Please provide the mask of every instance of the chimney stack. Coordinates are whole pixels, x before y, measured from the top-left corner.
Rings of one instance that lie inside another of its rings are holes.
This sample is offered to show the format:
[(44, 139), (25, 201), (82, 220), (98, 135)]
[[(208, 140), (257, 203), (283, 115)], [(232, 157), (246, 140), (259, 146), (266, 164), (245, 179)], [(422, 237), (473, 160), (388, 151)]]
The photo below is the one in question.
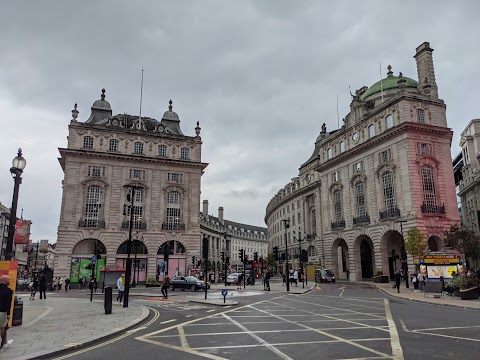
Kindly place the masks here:
[(203, 209), (202, 211), (205, 216), (208, 216), (208, 200), (203, 200)]
[(219, 207), (218, 210), (218, 218), (221, 224), (222, 223), (223, 225), (224, 221), (224, 209), (223, 207)]
[(433, 53), (434, 49), (431, 48), (429, 42), (425, 42), (416, 48), (416, 53), (414, 57), (416, 60), (419, 85), (418, 87), (420, 92), (425, 95), (430, 96), (433, 98), (438, 99), (438, 88), (436, 83), (434, 67), (433, 62)]

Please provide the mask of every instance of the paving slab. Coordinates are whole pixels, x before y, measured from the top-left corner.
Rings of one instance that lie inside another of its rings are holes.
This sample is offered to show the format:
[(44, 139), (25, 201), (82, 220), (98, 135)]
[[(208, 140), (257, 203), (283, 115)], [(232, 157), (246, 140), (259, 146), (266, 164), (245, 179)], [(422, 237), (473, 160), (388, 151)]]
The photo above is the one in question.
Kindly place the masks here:
[(34, 300), (24, 299), (22, 325), (13, 327), (8, 332), (8, 339), (13, 339), (13, 344), (6, 349), (0, 356), (13, 360), (22, 360), (40, 358), (45, 358), (50, 354), (59, 353), (71, 348), (77, 347), (98, 341), (124, 331), (140, 323), (148, 317), (149, 311), (146, 307), (131, 305), (128, 309), (117, 305), (113, 305), (112, 314), (105, 314), (103, 301), (95, 300), (91, 303), (88, 299), (49, 297), (45, 300)]

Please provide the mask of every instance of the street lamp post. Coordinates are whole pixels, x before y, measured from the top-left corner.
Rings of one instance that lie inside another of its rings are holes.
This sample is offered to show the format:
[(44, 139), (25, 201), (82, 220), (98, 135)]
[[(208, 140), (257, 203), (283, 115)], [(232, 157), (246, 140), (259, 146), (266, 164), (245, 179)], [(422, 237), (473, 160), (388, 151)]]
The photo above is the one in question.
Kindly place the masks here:
[(286, 251), (285, 255), (286, 265), (285, 263), (286, 268), (285, 273), (286, 271), (287, 287), (287, 291), (291, 290), (290, 289), (290, 278), (289, 273), (288, 254), (288, 243), (287, 230), (290, 226), (290, 220), (288, 219), (283, 219), (281, 220), (284, 224), (285, 230), (285, 241)]
[[(137, 250), (138, 245), (137, 240), (138, 242), (138, 229), (136, 232), (136, 235), (134, 243), (135, 253), (133, 265), (133, 277), (132, 286), (130, 287), (134, 288), (136, 285), (136, 277), (137, 259), (137, 254), (138, 248)], [(138, 275), (137, 277), (137, 282), (138, 280)]]
[(134, 199), (135, 191), (140, 188), (131, 184), (124, 186), (130, 189), (130, 193), (127, 197), (127, 201), (128, 201), (130, 205), (124, 204), (124, 215), (127, 215), (127, 209), (129, 209), (128, 213), (129, 215), (129, 237), (127, 243), (127, 256), (125, 278), (125, 283), (124, 298), (123, 307), (126, 308), (128, 307), (129, 294), (131, 273), (132, 267), (131, 255), (132, 249), (132, 233), (133, 225)]
[(301, 234), (301, 230), (299, 226), (298, 238), (299, 250), (299, 258), (301, 273), (300, 271), (302, 278), (302, 287), (303, 289), (305, 285), (304, 280), (303, 268), (302, 253), (302, 249), (301, 242), (302, 244)]
[(12, 164), (10, 171), (14, 180), (14, 189), (12, 201), (12, 205), (10, 211), (10, 218), (9, 223), (7, 243), (5, 256), (5, 260), (10, 261), (12, 258), (13, 246), (15, 230), (16, 220), (16, 216), (18, 199), (19, 187), (22, 181), (21, 176), (26, 165), (26, 161), (23, 157), (21, 148), (19, 148), (17, 156), (13, 159)]
[(402, 238), (402, 242), (403, 246), (401, 247), (400, 260), (404, 271), (404, 275), (406, 286), (406, 288), (409, 288), (409, 281), (407, 257), (404, 246), (404, 244), (403, 223), (407, 223), (407, 220), (397, 220), (397, 221), (400, 225), (401, 234)]

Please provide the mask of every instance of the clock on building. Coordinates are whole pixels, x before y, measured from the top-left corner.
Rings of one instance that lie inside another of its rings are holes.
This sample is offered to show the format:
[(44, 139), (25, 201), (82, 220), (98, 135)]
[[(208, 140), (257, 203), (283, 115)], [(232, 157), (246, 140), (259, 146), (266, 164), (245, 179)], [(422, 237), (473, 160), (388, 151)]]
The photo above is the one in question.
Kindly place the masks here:
[(355, 143), (357, 143), (359, 139), (359, 135), (358, 132), (354, 132), (352, 135), (352, 141)]

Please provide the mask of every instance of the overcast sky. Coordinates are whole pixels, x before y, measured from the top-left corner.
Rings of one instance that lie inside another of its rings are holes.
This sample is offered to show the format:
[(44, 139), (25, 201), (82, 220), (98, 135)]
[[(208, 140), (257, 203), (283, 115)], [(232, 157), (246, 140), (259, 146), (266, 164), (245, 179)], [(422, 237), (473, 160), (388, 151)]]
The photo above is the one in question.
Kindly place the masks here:
[(93, 102), (99, 98), (101, 88), (106, 87), (106, 99), (111, 103), (114, 113), (138, 114), (141, 69), (144, 69), (143, 114), (160, 120), (171, 98), (185, 134), (193, 136), (196, 122), (200, 121), (203, 143), (203, 161), (209, 163), (202, 180), (202, 200), (209, 199), (211, 214), (217, 215), (217, 207), (224, 206), (226, 219), (263, 227), (266, 204), (276, 192), (298, 174), (299, 165), (310, 157), (322, 123), (331, 131), (337, 126), (336, 98), (338, 94), (340, 118), (348, 112), (350, 100), (349, 85), (354, 90), (379, 80), (379, 62), (385, 77), (387, 64), (391, 64), (395, 73), (416, 79), (415, 48), (426, 40), (434, 49), (434, 62), (440, 97), (447, 103), (447, 122), (454, 132), (452, 155), (459, 152), (459, 134), (471, 119), (480, 117), (479, 70), (480, 2), (474, 1), (244, 1), (2, 1), (0, 5), (0, 201), (10, 207), (13, 185), (9, 169), (18, 147), (22, 147), (27, 163), (20, 192), (18, 217), (23, 207), (25, 218), (32, 220), (32, 240), (47, 239), (55, 243), (60, 210), (63, 173), (57, 159), (59, 147), (65, 147), (73, 103), (78, 103), (80, 122), (87, 119)]

